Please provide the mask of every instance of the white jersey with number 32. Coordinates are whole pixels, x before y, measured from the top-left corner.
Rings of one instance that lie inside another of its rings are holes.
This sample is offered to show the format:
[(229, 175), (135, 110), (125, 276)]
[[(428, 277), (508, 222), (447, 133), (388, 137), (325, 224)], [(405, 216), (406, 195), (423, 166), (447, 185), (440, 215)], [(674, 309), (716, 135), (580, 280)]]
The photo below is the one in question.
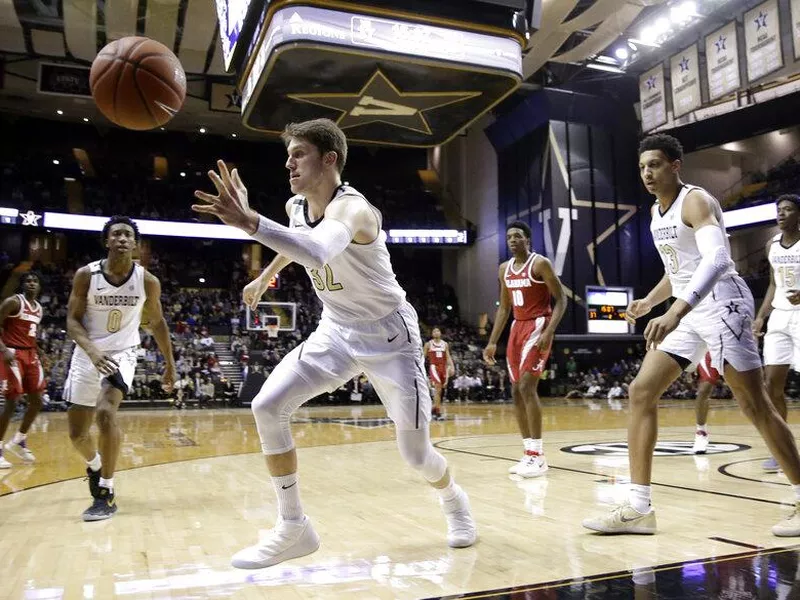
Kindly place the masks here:
[[(379, 222), (379, 236), (369, 244), (350, 243), (345, 250), (320, 269), (306, 268), (313, 287), (323, 304), (323, 317), (341, 323), (350, 323), (356, 321), (373, 321), (381, 319), (396, 310), (405, 299), (405, 292), (396, 280), (386, 244), (386, 234), (381, 228), (380, 212), (373, 207)], [(310, 223), (306, 199), (298, 195), (293, 198), (290, 207), (290, 226), (310, 230), (322, 220)], [(352, 187), (342, 185), (335, 191), (333, 202), (337, 202), (343, 195), (364, 197)]]
[(108, 280), (103, 272), (102, 265), (103, 261), (96, 261), (88, 265), (91, 276), (86, 302), (86, 309), (82, 322), (90, 338), (98, 349), (104, 352), (116, 352), (140, 345), (141, 340), (139, 331), (146, 294), (144, 283), (145, 269), (135, 262), (130, 273), (123, 283), (115, 285)]
[[(691, 279), (702, 257), (696, 243), (694, 229), (684, 223), (682, 217), (682, 205), (687, 195), (693, 190), (702, 188), (684, 184), (675, 200), (665, 213), (661, 214), (660, 207), (657, 202), (652, 212), (651, 231), (654, 243), (663, 261), (665, 270), (671, 284), (671, 295), (678, 298)], [(713, 210), (725, 237), (726, 247), (730, 255), (730, 246), (725, 231), (721, 207), (714, 201)], [(729, 270), (719, 280), (737, 275), (732, 262)]]
[(800, 289), (800, 243), (797, 242), (788, 248), (783, 246), (781, 242), (782, 234), (778, 234), (773, 237), (768, 254), (768, 259), (773, 272), (775, 287), (775, 292), (772, 304), (773, 308), (784, 310), (800, 310), (800, 305), (792, 305), (786, 295), (791, 291)]

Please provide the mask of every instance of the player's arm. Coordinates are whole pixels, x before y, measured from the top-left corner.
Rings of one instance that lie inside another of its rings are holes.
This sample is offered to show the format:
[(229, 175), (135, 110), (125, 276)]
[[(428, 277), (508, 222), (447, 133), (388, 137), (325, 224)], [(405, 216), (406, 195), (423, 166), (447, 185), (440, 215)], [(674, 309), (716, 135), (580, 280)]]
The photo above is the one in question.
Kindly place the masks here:
[(712, 209), (714, 201), (712, 197), (702, 190), (693, 190), (687, 196), (683, 204), (682, 219), (695, 231), (695, 241), (701, 256), (701, 260), (683, 292), (670, 309), (680, 319), (709, 294), (718, 280), (729, 270), (733, 263), (726, 245), (725, 235)]
[(498, 275), (500, 286), (500, 304), (496, 312), (494, 324), (486, 347), (483, 352), (484, 361), (488, 364), (492, 365), (496, 362), (494, 358), (497, 342), (508, 320), (511, 310), (510, 293), (505, 283), (505, 279), (504, 275), (507, 262), (500, 264)]
[[(278, 253), (258, 277), (244, 287), (242, 293), (244, 304), (255, 310), (262, 297), (267, 290), (270, 282), (275, 277), (287, 266), (293, 261), (289, 258), (279, 253)], [(288, 216), (291, 216), (291, 207), (293, 203), (293, 197), (286, 202), (285, 208)]]
[(144, 313), (149, 323), (157, 345), (165, 359), (166, 367), (162, 379), (162, 387), (167, 391), (171, 391), (174, 385), (176, 377), (176, 366), (169, 331), (163, 312), (161, 301), (161, 287), (159, 279), (150, 273), (145, 271), (144, 283), (146, 298), (144, 306)]
[(685, 198), (681, 216), (685, 223), (694, 230), (696, 243), (701, 259), (686, 287), (667, 312), (663, 316), (650, 321), (645, 330), (646, 344), (648, 348), (656, 348), (666, 335), (675, 329), (682, 318), (710, 293), (716, 283), (733, 265), (729, 252), (726, 247), (725, 236), (712, 208), (715, 202), (712, 197), (702, 190), (692, 190)]
[(223, 161), (218, 161), (220, 175), (210, 170), (209, 175), (218, 192), (217, 196), (200, 191), (195, 191), (195, 196), (208, 204), (191, 206), (195, 211), (215, 215), (227, 224), (241, 229), (258, 242), (308, 268), (320, 268), (347, 248), (355, 234), (359, 233), (368, 220), (376, 221), (374, 214), (364, 201), (357, 197), (341, 198), (327, 206), (323, 221), (311, 230), (289, 228), (259, 214), (249, 207), (246, 189), (235, 168), (231, 173)]
[(251, 235), (254, 239), (307, 268), (321, 268), (346, 249), (356, 235), (369, 231), (374, 233), (377, 228), (376, 216), (363, 199), (357, 196), (341, 196), (335, 201), (330, 203), (326, 208), (323, 220), (311, 230), (286, 227), (260, 215), (257, 231)]
[[(765, 319), (772, 313), (772, 303), (774, 299), (776, 289), (774, 271), (771, 264), (769, 270), (770, 281), (763, 301), (753, 322), (752, 328), (755, 335), (760, 336), (763, 328)], [(770, 247), (773, 242), (769, 240), (766, 246), (766, 254), (769, 256)]]
[(626, 309), (625, 318), (630, 324), (635, 324), (637, 318), (641, 317), (647, 314), (656, 306), (662, 303), (672, 296), (672, 292), (671, 283), (666, 273), (662, 278), (643, 299), (636, 299), (631, 302)]
[(67, 335), (86, 353), (97, 370), (104, 376), (110, 375), (118, 370), (119, 365), (112, 357), (101, 352), (92, 341), (82, 322), (86, 311), (87, 299), (91, 277), (89, 267), (82, 267), (75, 274), (67, 308)]
[(567, 308), (566, 295), (560, 280), (554, 271), (550, 260), (542, 256), (538, 256), (535, 260), (533, 267), (533, 273), (538, 279), (546, 284), (551, 295), (555, 300), (550, 321), (540, 336), (537, 346), (543, 349), (549, 348), (552, 342), (556, 330)]
[[(17, 313), (21, 310), (21, 303), (19, 297), (15, 295), (4, 300), (0, 305), (0, 333), (2, 335), (3, 324), (8, 317)], [(0, 355), (7, 364), (10, 365), (14, 362), (14, 355), (7, 346), (3, 343), (1, 335), (0, 336)]]
[(447, 365), (447, 376), (449, 377), (455, 375), (455, 369), (454, 362), (451, 356), (449, 347), (449, 343), (445, 343), (445, 353)]
[(428, 354), (430, 345), (430, 341), (426, 342), (423, 347), (423, 356), (425, 361), (428, 361)]

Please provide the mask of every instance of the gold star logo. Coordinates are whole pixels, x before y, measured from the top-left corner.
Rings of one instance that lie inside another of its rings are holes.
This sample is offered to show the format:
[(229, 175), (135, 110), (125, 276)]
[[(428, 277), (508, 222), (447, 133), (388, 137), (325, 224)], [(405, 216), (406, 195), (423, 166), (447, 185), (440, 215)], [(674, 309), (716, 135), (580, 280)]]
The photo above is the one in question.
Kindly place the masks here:
[(481, 95), (481, 92), (402, 92), (378, 69), (358, 93), (329, 93), (287, 94), (291, 99), (341, 111), (341, 115), (336, 122), (341, 129), (380, 122), (428, 135), (432, 133), (424, 112), (466, 100)]

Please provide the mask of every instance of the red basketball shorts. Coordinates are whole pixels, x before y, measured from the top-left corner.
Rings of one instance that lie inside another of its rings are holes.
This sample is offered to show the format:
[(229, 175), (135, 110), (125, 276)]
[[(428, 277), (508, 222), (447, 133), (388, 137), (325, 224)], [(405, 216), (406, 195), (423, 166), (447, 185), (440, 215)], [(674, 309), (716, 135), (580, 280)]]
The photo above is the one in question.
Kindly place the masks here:
[(506, 352), (507, 362), (511, 382), (516, 384), (524, 373), (531, 373), (536, 376), (540, 376), (544, 370), (551, 351), (551, 347), (540, 349), (535, 346), (550, 320), (549, 316), (541, 316), (531, 320), (521, 321), (513, 321)]
[(16, 355), (10, 369), (4, 360), (0, 360), (0, 380), (7, 381), (6, 398), (14, 398), (25, 393), (34, 393), (43, 391), (45, 387), (44, 373), (36, 349), (9, 349)]
[(429, 372), (428, 372), (431, 383), (435, 385), (446, 385), (448, 379), (447, 374), (447, 370), (446, 366), (442, 365), (438, 365), (430, 364), (429, 367)]
[(707, 382), (713, 385), (716, 385), (720, 379), (720, 374), (711, 364), (711, 357), (710, 353), (706, 353), (704, 359), (698, 363), (697, 370), (700, 382)]

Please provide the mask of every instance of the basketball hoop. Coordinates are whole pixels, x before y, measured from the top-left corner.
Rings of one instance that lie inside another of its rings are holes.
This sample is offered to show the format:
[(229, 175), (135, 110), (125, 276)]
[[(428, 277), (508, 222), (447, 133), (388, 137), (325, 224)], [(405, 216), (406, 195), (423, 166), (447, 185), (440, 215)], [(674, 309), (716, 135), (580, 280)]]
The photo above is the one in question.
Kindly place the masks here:
[(266, 327), (267, 334), (269, 338), (273, 339), (278, 337), (279, 327), (279, 325), (275, 324), (267, 324)]

